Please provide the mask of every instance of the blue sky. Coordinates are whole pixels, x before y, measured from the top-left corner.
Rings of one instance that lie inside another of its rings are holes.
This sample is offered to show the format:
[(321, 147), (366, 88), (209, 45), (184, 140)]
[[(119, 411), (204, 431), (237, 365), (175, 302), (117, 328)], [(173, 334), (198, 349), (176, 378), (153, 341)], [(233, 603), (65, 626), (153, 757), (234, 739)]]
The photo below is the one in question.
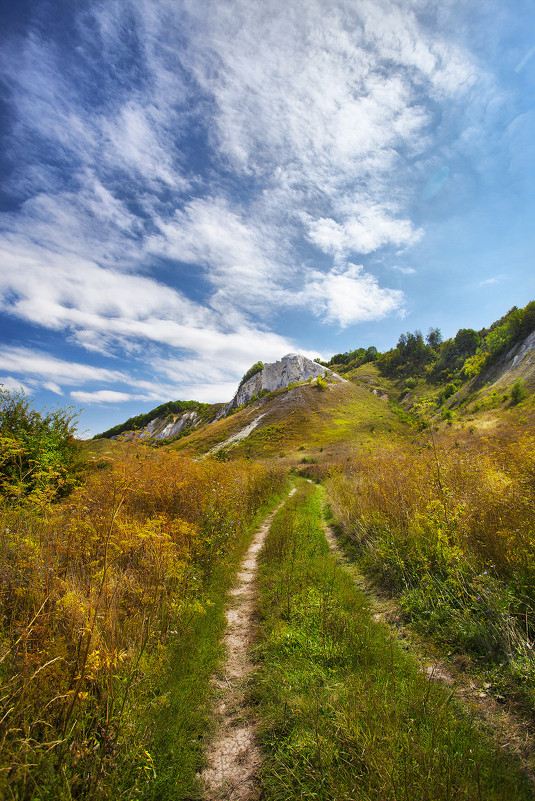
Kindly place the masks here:
[(535, 239), (535, 8), (530, 0), (202, 0), (3, 0), (0, 42), (0, 381), (9, 388), (23, 386), (38, 406), (73, 405), (81, 410), (79, 430), (86, 437), (169, 399), (229, 400), (244, 370), (259, 359), (270, 362), (291, 351), (323, 356), (374, 343), (381, 351), (394, 346), (401, 331), (439, 327), (447, 338), (461, 327), (481, 327), (535, 297), (533, 258)]

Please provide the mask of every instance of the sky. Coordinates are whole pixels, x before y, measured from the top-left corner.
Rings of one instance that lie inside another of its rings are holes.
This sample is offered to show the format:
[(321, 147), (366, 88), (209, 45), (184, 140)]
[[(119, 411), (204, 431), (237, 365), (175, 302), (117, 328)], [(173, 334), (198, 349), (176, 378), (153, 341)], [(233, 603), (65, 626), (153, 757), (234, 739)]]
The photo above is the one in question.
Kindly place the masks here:
[(37, 408), (74, 406), (79, 413), (78, 433), (85, 438), (172, 399), (221, 402), (230, 400), (243, 373), (256, 361), (273, 362), (291, 351), (326, 359), (335, 353), (375, 345), (381, 352), (395, 346), (401, 332), (439, 327), (446, 339), (463, 327), (481, 328), (535, 298), (535, 6), (531, 0), (78, 0), (0, 0), (0, 382), (8, 389), (24, 388)]

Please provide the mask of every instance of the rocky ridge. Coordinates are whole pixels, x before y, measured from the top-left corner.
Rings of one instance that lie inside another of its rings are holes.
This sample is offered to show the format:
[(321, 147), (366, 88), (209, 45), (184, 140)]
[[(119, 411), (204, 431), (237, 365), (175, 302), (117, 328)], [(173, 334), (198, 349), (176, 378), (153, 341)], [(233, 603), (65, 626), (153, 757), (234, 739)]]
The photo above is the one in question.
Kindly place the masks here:
[(147, 425), (137, 431), (132, 431), (124, 432), (118, 435), (110, 437), (110, 439), (130, 440), (134, 439), (141, 440), (152, 440), (159, 441), (172, 438), (183, 432), (187, 428), (193, 428), (199, 422), (200, 418), (199, 414), (195, 411), (187, 411), (177, 415), (169, 415), (159, 416), (150, 421)]
[(235, 409), (251, 401), (255, 396), (285, 388), (294, 383), (302, 383), (318, 377), (327, 377), (330, 381), (341, 382), (346, 381), (332, 371), (300, 354), (289, 353), (280, 360), (273, 363), (265, 364), (261, 370), (242, 383), (239, 387), (233, 398), (218, 414), (217, 419), (225, 416)]
[[(329, 369), (300, 354), (292, 353), (273, 363), (265, 364), (261, 370), (240, 384), (232, 400), (221, 408), (213, 420), (219, 420), (238, 408), (248, 403), (256, 397), (285, 388), (293, 384), (299, 384), (322, 377), (331, 382), (345, 382), (345, 380)], [(158, 415), (140, 429), (125, 431), (109, 438), (124, 440), (160, 441), (172, 439), (190, 429), (192, 430), (202, 422), (202, 416), (195, 409), (176, 414)]]

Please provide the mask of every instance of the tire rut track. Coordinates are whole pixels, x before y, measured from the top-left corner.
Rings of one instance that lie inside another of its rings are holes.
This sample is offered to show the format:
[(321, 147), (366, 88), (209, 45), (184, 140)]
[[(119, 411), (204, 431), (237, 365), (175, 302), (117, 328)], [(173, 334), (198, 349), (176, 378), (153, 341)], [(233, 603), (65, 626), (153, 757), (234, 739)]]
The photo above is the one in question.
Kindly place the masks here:
[[(249, 650), (254, 638), (255, 626), (253, 619), (256, 591), (257, 560), (275, 515), (286, 502), (286, 497), (263, 522), (255, 534), (242, 562), (234, 588), (230, 592), (231, 602), (226, 612), (227, 628), (224, 637), (226, 660), (220, 672), (213, 680), (219, 699), (215, 710), (216, 724), (216, 733), (207, 750), (207, 766), (202, 774), (205, 801), (251, 801), (258, 797), (256, 776), (262, 759), (256, 740), (256, 722), (253, 711), (247, 706), (245, 699), (248, 679), (254, 668), (249, 656)], [(295, 488), (290, 491), (288, 498), (296, 492)]]

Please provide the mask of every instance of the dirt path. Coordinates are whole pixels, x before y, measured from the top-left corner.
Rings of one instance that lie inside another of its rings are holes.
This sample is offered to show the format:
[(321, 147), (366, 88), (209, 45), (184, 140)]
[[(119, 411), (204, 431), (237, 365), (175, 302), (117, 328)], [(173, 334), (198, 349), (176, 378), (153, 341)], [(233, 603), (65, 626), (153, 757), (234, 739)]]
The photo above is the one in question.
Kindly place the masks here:
[[(208, 801), (251, 801), (258, 797), (256, 790), (256, 774), (261, 761), (261, 755), (256, 744), (256, 722), (252, 710), (246, 706), (245, 695), (247, 680), (254, 667), (248, 653), (254, 637), (255, 626), (252, 618), (255, 599), (255, 582), (258, 556), (275, 515), (285, 502), (284, 500), (264, 521), (256, 533), (244, 557), (235, 587), (231, 592), (232, 600), (227, 612), (227, 628), (224, 640), (227, 657), (221, 672), (214, 680), (219, 696), (219, 701), (216, 707), (216, 735), (207, 752), (208, 765), (202, 775), (205, 788), (204, 798)], [(288, 497), (295, 493), (293, 488)]]

